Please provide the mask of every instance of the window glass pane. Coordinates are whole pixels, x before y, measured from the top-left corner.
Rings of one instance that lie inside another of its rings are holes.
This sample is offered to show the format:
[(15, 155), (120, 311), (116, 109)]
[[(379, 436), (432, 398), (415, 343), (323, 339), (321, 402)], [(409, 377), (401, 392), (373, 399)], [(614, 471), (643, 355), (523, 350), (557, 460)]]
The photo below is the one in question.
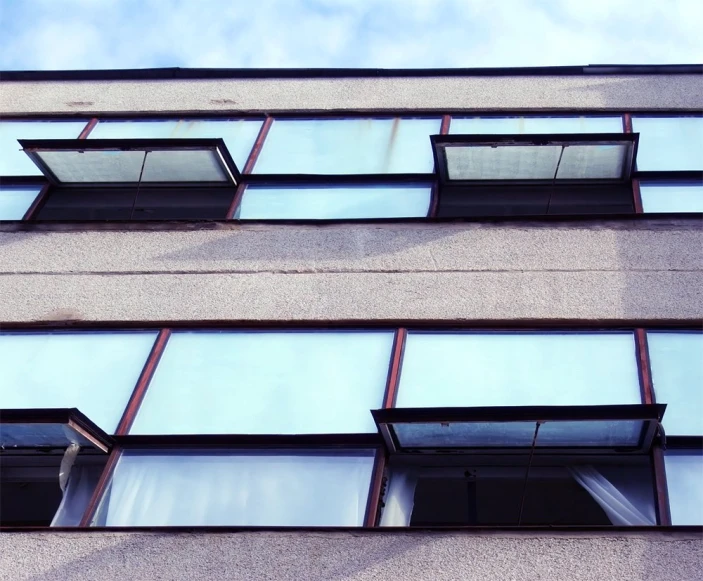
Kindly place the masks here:
[(110, 489), (100, 509), (97, 524), (114, 526), (362, 526), (374, 459), (372, 451), (344, 451), (314, 454), (275, 452), (225, 452), (125, 453), (116, 466)]
[(88, 121), (83, 120), (79, 121), (0, 121), (0, 176), (43, 175), (37, 167), (24, 152), (19, 144), (18, 139), (76, 139), (86, 126)]
[(113, 139), (164, 138), (222, 138), (239, 171), (242, 171), (262, 125), (263, 121), (256, 119), (230, 119), (210, 120), (182, 119), (176, 120), (104, 121), (100, 121), (90, 134), (88, 138)]
[(647, 117), (633, 116), (633, 131), (640, 133), (637, 157), (637, 169), (641, 171), (680, 170), (703, 170), (703, 117)]
[(479, 117), (461, 118), (453, 117), (450, 124), (450, 134), (534, 134), (551, 133), (555, 134), (564, 133), (619, 133), (623, 131), (623, 125), (620, 115), (610, 117)]
[(429, 135), (439, 134), (441, 119), (343, 119), (303, 120), (279, 119), (274, 121), (268, 134), (254, 169), (254, 173), (265, 174), (366, 174), (429, 173), (433, 172), (434, 163)]
[(648, 341), (653, 383), (656, 401), (667, 405), (662, 423), (668, 435), (703, 435), (703, 333), (665, 333), (649, 332)]
[(131, 431), (135, 434), (285, 434), (308, 433), (356, 433), (377, 431), (369, 410), (381, 407), (385, 388), (394, 335), (390, 332), (293, 332), (211, 333), (181, 332), (172, 335), (150, 385)]
[(28, 209), (41, 190), (41, 186), (0, 186), (0, 220), (21, 220)]
[(409, 333), (406, 342), (396, 407), (446, 407), (549, 405), (600, 405), (641, 403), (634, 339), (632, 333), (587, 334), (477, 333)]
[(241, 219), (341, 219), (426, 217), (429, 209), (431, 190), (430, 186), (411, 186), (403, 187), (381, 186), (353, 187), (266, 187), (248, 186), (245, 191), (237, 217)]
[(155, 340), (156, 332), (129, 333), (0, 333), (0, 408), (77, 408), (104, 431), (114, 433)]
[(640, 190), (644, 212), (703, 212), (703, 184), (697, 183), (678, 184), (670, 183), (650, 183), (641, 183)]
[(665, 462), (669, 500), (672, 521), (672, 525), (703, 525), (703, 455), (694, 453), (687, 454), (683, 452), (667, 452), (665, 456)]

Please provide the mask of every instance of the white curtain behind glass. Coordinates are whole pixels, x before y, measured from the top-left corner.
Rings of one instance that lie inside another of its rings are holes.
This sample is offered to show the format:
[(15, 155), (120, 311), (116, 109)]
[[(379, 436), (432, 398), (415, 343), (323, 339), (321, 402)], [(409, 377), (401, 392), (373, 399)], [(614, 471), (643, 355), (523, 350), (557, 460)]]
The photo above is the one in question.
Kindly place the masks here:
[(362, 526), (364, 518), (374, 456), (353, 456), (215, 455), (158, 455), (126, 454), (119, 462), (113, 478), (106, 514), (106, 526), (249, 526)]
[(409, 469), (398, 469), (392, 473), (385, 497), (384, 505), (380, 523), (381, 526), (409, 526), (414, 506), (414, 498), (418, 477), (416, 471)]
[(65, 527), (78, 526), (97, 484), (102, 472), (103, 467), (99, 465), (74, 465), (71, 469), (60, 505), (50, 526), (57, 527)]

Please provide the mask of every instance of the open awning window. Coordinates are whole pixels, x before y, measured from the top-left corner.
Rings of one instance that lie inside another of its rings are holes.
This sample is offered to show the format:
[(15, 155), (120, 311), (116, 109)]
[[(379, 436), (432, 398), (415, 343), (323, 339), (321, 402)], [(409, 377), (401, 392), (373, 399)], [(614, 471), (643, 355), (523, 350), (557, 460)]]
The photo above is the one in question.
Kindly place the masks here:
[(548, 182), (571, 183), (620, 183), (630, 179), (634, 163), (638, 134), (612, 134), (524, 135), (435, 135), (431, 136), (436, 166), (441, 184), (452, 185), (484, 184), (491, 182), (538, 184)]
[(76, 444), (82, 448), (93, 448), (107, 453), (112, 447), (112, 439), (87, 417), (75, 408), (69, 409), (58, 408), (56, 409), (6, 409), (0, 410), (0, 447), (6, 449), (29, 448), (37, 449), (66, 448), (72, 444)]
[(236, 185), (239, 180), (239, 172), (222, 139), (126, 139), (18, 140), (25, 152), (53, 185), (68, 186), (93, 186), (97, 184), (115, 186), (143, 184), (152, 186), (194, 183), (201, 185)]
[(645, 405), (506, 407), (457, 408), (401, 408), (374, 410), (372, 414), (389, 452), (423, 453), (474, 452), (487, 451), (493, 453), (503, 450), (514, 452), (535, 450), (542, 452), (562, 452), (567, 449), (571, 452), (598, 453), (621, 452), (646, 452), (650, 448), (666, 406), (662, 404)]

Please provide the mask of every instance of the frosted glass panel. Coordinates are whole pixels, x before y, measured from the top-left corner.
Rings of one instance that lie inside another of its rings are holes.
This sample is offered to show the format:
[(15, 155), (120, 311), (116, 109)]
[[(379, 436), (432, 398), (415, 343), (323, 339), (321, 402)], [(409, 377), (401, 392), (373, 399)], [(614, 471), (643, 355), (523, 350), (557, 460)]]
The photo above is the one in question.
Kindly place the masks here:
[(623, 177), (623, 166), (628, 150), (628, 146), (624, 144), (620, 145), (602, 145), (571, 145), (564, 148), (557, 174), (557, 179), (619, 179)]
[(553, 405), (606, 405), (641, 403), (634, 339), (631, 333), (593, 334), (563, 334), (497, 333), (493, 334), (429, 333), (409, 333), (406, 343), (396, 407), (446, 407)]
[(170, 138), (222, 138), (238, 169), (242, 171), (262, 125), (262, 120), (225, 119), (217, 120), (206, 120), (184, 119), (178, 120), (107, 121), (100, 121), (90, 134), (88, 138), (113, 139)]
[(633, 116), (633, 131), (640, 133), (639, 145), (637, 156), (637, 169), (641, 171), (694, 170), (703, 170), (703, 117), (647, 117)]
[(0, 220), (21, 220), (41, 190), (41, 186), (0, 186)]
[(0, 176), (15, 176), (26, 175), (39, 176), (43, 174), (30, 158), (24, 152), (19, 144), (17, 139), (76, 139), (87, 125), (86, 119), (79, 121), (0, 121)]
[(548, 180), (554, 179), (562, 148), (561, 146), (536, 146), (508, 146), (502, 147), (480, 146), (465, 147), (457, 146), (446, 146), (446, 158), (448, 177), (453, 180), (496, 180), (525, 179)]
[(373, 452), (338, 451), (327, 455), (315, 455), (276, 453), (143, 453), (125, 453), (117, 464), (109, 493), (99, 511), (106, 526), (362, 526), (365, 512), (373, 464)]
[(703, 184), (668, 184), (642, 183), (640, 186), (641, 195), (644, 212), (703, 212)]
[(654, 391), (657, 403), (666, 403), (667, 407), (662, 423), (668, 435), (703, 435), (703, 333), (663, 333), (649, 332), (648, 341)]
[(481, 117), (461, 118), (453, 117), (450, 126), (450, 134), (538, 134), (551, 133), (555, 134), (564, 133), (619, 133), (623, 132), (622, 118), (618, 116), (610, 117)]
[(247, 186), (238, 215), (239, 219), (352, 219), (375, 218), (425, 217), (428, 213), (432, 188), (425, 186), (393, 187), (263, 187)]
[(254, 169), (255, 174), (381, 174), (404, 173), (433, 173), (434, 163), (429, 135), (440, 133), (441, 120), (437, 119), (378, 119), (274, 120)]
[(254, 434), (355, 433), (377, 431), (369, 410), (382, 406), (394, 335), (389, 332), (317, 332), (205, 333), (181, 332), (171, 336), (131, 430), (132, 434)]
[(668, 452), (665, 456), (665, 463), (672, 525), (703, 525), (703, 455)]
[(0, 408), (77, 408), (107, 433), (114, 433), (157, 335), (151, 332), (131, 333), (83, 333), (0, 333)]

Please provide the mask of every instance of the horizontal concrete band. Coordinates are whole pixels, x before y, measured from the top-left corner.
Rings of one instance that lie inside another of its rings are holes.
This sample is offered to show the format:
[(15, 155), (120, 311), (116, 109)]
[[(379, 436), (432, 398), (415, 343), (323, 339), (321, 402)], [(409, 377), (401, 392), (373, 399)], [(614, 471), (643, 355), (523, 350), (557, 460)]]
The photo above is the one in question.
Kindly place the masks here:
[(102, 81), (23, 81), (0, 83), (0, 115), (25, 114), (101, 114), (218, 112), (229, 114), (259, 112), (367, 110), (372, 111), (424, 110), (429, 111), (484, 111), (544, 109), (553, 110), (594, 110), (611, 111), (680, 109), (696, 112), (703, 108), (703, 75), (622, 75), (485, 77), (257, 79)]
[(666, 320), (698, 320), (703, 318), (703, 272), (620, 272), (588, 271), (582, 272), (339, 273), (281, 274), (264, 273), (240, 274), (69, 275), (25, 274), (0, 276), (0, 322), (75, 321), (128, 321), (231, 320), (235, 321), (424, 320), (509, 320), (532, 319), (556, 320), (633, 319)]
[(498, 579), (502, 580), (585, 581), (616, 579), (620, 581), (690, 581), (700, 578), (700, 564), (703, 559), (703, 543), (699, 536), (688, 534), (640, 534), (618, 533), (555, 535), (480, 535), (433, 532), (369, 534), (371, 533), (271, 533), (243, 532), (234, 534), (120, 533), (11, 533), (0, 535), (0, 580), (24, 581), (126, 579), (136, 581), (160, 579), (191, 581), (195, 579), (246, 581), (261, 579), (321, 581), (367, 581), (383, 579), (441, 581)]
[(0, 232), (0, 273), (59, 273), (63, 274), (138, 273), (236, 273), (443, 272), (559, 271), (703, 271), (703, 223), (696, 219), (668, 221), (562, 223), (464, 224), (340, 224), (323, 226), (287, 225), (226, 225), (220, 230), (164, 231), (108, 231)]

